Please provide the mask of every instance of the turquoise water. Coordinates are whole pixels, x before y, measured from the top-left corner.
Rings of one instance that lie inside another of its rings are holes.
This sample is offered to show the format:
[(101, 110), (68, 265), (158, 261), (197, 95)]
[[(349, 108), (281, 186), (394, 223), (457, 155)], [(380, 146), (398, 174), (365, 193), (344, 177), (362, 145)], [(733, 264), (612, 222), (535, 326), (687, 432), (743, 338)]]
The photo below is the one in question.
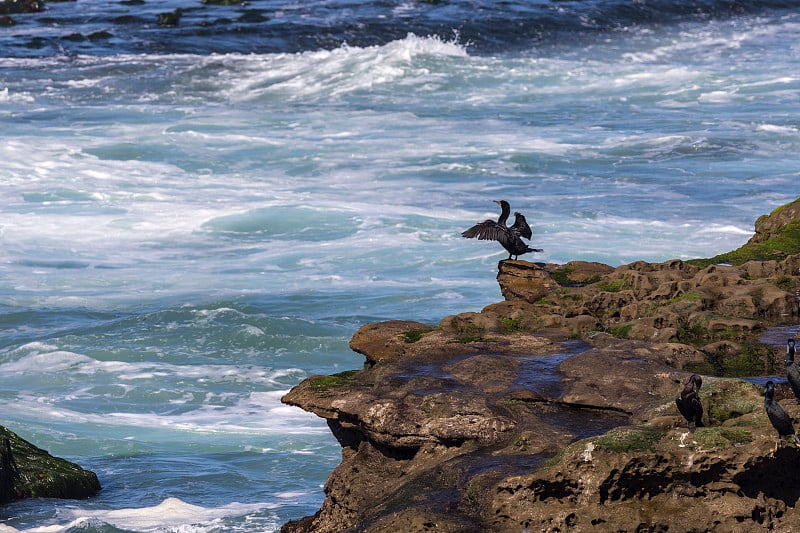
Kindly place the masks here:
[[(612, 264), (709, 256), (738, 247), (752, 235), (754, 219), (799, 196), (800, 86), (797, 36), (800, 16), (768, 5), (735, 14), (679, 17), (661, 23), (632, 19), (599, 29), (588, 22), (565, 31), (512, 34), (507, 25), (473, 27), (461, 20), (465, 3), (444, 5), (411, 35), (403, 30), (419, 5), (341, 4), (351, 15), (284, 10), (282, 16), (311, 27), (264, 40), (263, 32), (241, 32), (191, 53), (201, 12), (189, 12), (171, 50), (157, 28), (102, 22), (134, 8), (78, 1), (54, 5), (51, 17), (86, 7), (90, 21), (74, 13), (60, 27), (38, 14), (19, 23), (0, 68), (0, 422), (38, 445), (97, 472), (104, 490), (88, 501), (26, 501), (0, 508), (2, 524), (20, 531), (268, 531), (319, 509), (323, 483), (340, 458), (340, 449), (321, 419), (281, 404), (279, 398), (308, 375), (360, 368), (364, 359), (347, 348), (350, 337), (362, 324), (387, 319), (412, 319), (434, 324), (449, 314), (476, 310), (501, 299), (495, 279), (497, 261), (507, 256), (497, 243), (461, 239), (460, 231), (497, 213), (492, 200), (506, 198), (533, 225), (532, 245), (545, 251), (524, 257), (538, 261), (591, 260)], [(387, 34), (385, 40), (337, 41), (360, 15), (395, 32), (364, 29), (364, 35)], [(59, 40), (73, 30), (87, 33), (108, 27), (115, 38), (98, 41)], [(332, 28), (323, 44), (309, 46), (304, 39), (321, 26)], [(547, 18), (531, 4), (518, 3), (521, 20), (535, 12), (541, 28)], [(281, 4), (252, 2), (275, 19)], [(47, 47), (20, 46), (44, 35)]]

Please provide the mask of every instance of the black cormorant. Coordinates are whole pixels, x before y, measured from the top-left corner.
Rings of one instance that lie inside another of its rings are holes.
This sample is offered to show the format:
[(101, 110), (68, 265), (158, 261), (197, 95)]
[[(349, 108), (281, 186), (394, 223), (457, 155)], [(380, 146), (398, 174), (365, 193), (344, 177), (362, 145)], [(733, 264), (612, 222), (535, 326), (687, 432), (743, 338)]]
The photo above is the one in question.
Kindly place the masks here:
[(795, 443), (800, 444), (800, 440), (797, 435), (793, 426), (792, 420), (786, 412), (778, 402), (774, 400), (774, 384), (771, 380), (766, 383), (765, 396), (765, 409), (771, 423), (778, 433), (780, 437), (787, 436), (793, 436)]
[(787, 378), (789, 384), (793, 392), (798, 403), (800, 403), (800, 368), (795, 362), (795, 341), (793, 338), (789, 338), (787, 342), (787, 352), (785, 361)]
[(479, 223), (461, 233), (464, 238), (477, 238), (481, 240), (496, 240), (509, 252), (509, 259), (530, 252), (541, 252), (541, 249), (530, 248), (521, 238), (531, 239), (532, 231), (525, 218), (521, 213), (515, 211), (515, 221), (511, 227), (505, 226), (510, 213), (510, 204), (504, 200), (495, 201), (501, 208), (501, 213), (497, 221), (489, 220)]
[(675, 401), (679, 411), (688, 422), (689, 431), (692, 432), (698, 427), (705, 427), (702, 421), (703, 411), (703, 407), (699, 397), (699, 390), (702, 385), (702, 380), (699, 375), (693, 374), (686, 382), (678, 397)]

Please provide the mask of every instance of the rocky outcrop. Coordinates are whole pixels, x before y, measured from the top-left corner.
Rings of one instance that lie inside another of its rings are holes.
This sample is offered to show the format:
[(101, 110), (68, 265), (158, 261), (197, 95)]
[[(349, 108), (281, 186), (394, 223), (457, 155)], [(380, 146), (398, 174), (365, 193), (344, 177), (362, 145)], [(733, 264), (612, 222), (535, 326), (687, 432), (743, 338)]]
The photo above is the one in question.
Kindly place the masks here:
[[(575, 262), (564, 265), (537, 265), (521, 261), (502, 261), (499, 267), (498, 281), (506, 301), (498, 304), (501, 315), (509, 301), (519, 303), (513, 318), (525, 321), (528, 331), (554, 330), (573, 335), (595, 330), (609, 331), (621, 337), (644, 340), (698, 342), (709, 343), (721, 340), (747, 340), (766, 325), (796, 320), (800, 311), (797, 289), (800, 285), (800, 255), (792, 255), (780, 261), (750, 261), (738, 266), (710, 265), (702, 269), (678, 259), (656, 264), (639, 261), (613, 269)], [(583, 273), (577, 282), (573, 275), (575, 271)]]
[(752, 260), (766, 261), (773, 260), (781, 260), (787, 256), (800, 253), (800, 199), (790, 203), (780, 206), (767, 215), (761, 216), (755, 223), (755, 233), (743, 246), (736, 250), (703, 260), (696, 260), (695, 263), (701, 266), (716, 263), (723, 263), (740, 264)]
[(41, 9), (41, 2), (37, 0), (4, 0), (0, 2), (0, 14), (8, 15), (9, 14), (32, 13), (39, 12)]
[(101, 488), (96, 474), (68, 461), (53, 456), (0, 425), (0, 504), (14, 500), (37, 497), (52, 498), (80, 499), (95, 495)]
[[(343, 448), (342, 461), (327, 481), (325, 502), (317, 515), (284, 525), (284, 531), (458, 531), (587, 530), (600, 523), (603, 530), (633, 530), (641, 526), (682, 531), (712, 529), (741, 531), (765, 525), (800, 528), (800, 517), (786, 511), (795, 504), (779, 494), (768, 474), (793, 467), (800, 459), (799, 449), (780, 443), (763, 412), (760, 386), (744, 381), (706, 376), (702, 392), (707, 426), (690, 435), (673, 402), (688, 373), (678, 368), (704, 358), (702, 353), (687, 345), (623, 340), (601, 333), (581, 342), (515, 333), (461, 343), (456, 335), (437, 328), (421, 334), (418, 322), (391, 322), (366, 326), (354, 335), (353, 349), (370, 354), (364, 369), (307, 379), (283, 399), (325, 418)], [(792, 415), (800, 415), (800, 407), (783, 401)]]
[[(748, 418), (712, 428), (701, 428), (694, 434), (672, 430), (663, 433), (648, 426), (618, 428), (601, 437), (578, 441), (566, 448), (552, 465), (533, 473), (519, 472), (492, 485), (486, 507), (494, 518), (486, 530), (495, 531), (707, 531), (745, 532), (758, 531), (797, 531), (800, 519), (794, 511), (800, 496), (793, 473), (800, 465), (800, 452), (793, 446), (775, 446), (775, 437), (757, 421), (760, 415), (753, 414)], [(800, 414), (792, 405), (793, 415)]]
[[(324, 418), (342, 446), (342, 460), (325, 485), (326, 498), (318, 514), (285, 524), (285, 532), (400, 531), (708, 531), (799, 530), (800, 514), (794, 511), (800, 494), (791, 478), (800, 461), (800, 448), (780, 440), (764, 413), (761, 385), (720, 375), (783, 373), (783, 345), (792, 331), (778, 324), (799, 322), (796, 291), (800, 266), (800, 255), (776, 255), (773, 259), (743, 261), (737, 265), (697, 264), (677, 260), (656, 264), (638, 262), (616, 268), (596, 263), (572, 262), (565, 265), (534, 264), (523, 261), (500, 261), (498, 279), (505, 300), (476, 312), (450, 316), (433, 326), (407, 320), (365, 325), (354, 334), (350, 348), (365, 356), (364, 368), (329, 376), (311, 376), (282, 399)], [(704, 426), (690, 434), (673, 401), (691, 372), (703, 373)], [(792, 417), (800, 417), (800, 406), (786, 397), (785, 385), (778, 385), (782, 403)], [(782, 226), (760, 221), (771, 236), (782, 235)]]

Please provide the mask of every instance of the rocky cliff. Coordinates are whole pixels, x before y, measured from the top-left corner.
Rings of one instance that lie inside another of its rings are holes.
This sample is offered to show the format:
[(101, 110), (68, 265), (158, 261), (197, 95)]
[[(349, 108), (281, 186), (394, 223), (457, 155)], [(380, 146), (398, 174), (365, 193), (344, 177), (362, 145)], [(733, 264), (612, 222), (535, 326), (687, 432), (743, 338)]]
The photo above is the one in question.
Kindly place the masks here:
[[(435, 326), (399, 320), (364, 326), (352, 336), (351, 349), (366, 356), (363, 369), (306, 379), (282, 399), (324, 418), (342, 446), (342, 460), (325, 485), (326, 498), (318, 514), (284, 525), (286, 532), (397, 531), (612, 531), (751, 531), (755, 529), (800, 530), (800, 513), (794, 511), (800, 492), (792, 474), (800, 464), (800, 449), (779, 439), (764, 413), (762, 389), (756, 382), (721, 376), (781, 373), (785, 340), (795, 331), (785, 325), (798, 323), (797, 283), (800, 275), (800, 256), (784, 241), (780, 255), (767, 239), (758, 243), (756, 260), (743, 251), (731, 265), (699, 262), (636, 263), (616, 268), (599, 264), (538, 265), (522, 261), (501, 261), (498, 278), (505, 300), (480, 311), (447, 317)], [(690, 434), (673, 401), (691, 372), (703, 373), (704, 427)], [(759, 220), (757, 231), (783, 240), (794, 229), (796, 202)], [(781, 402), (793, 417), (800, 415), (800, 408), (780, 385)]]

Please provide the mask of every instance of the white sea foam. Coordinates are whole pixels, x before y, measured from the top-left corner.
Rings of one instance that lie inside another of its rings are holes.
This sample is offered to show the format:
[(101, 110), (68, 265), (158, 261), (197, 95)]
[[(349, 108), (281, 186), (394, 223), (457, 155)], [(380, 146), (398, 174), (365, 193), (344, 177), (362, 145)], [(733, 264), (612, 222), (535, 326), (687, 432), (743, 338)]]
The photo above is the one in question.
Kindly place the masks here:
[(705, 227), (697, 228), (697, 233), (701, 235), (706, 234), (721, 234), (749, 237), (753, 235), (753, 231), (749, 229), (739, 227), (730, 225), (719, 225), (716, 224)]
[[(21, 392), (8, 404), (16, 416), (44, 417), (54, 420), (126, 427), (163, 428), (169, 431), (183, 431), (203, 433), (306, 432), (324, 432), (319, 419), (309, 413), (280, 404), (280, 399), (286, 392), (284, 383), (299, 380), (306, 372), (292, 368), (276, 369), (254, 365), (218, 364), (214, 365), (192, 364), (179, 365), (156, 361), (98, 360), (84, 355), (57, 349), (42, 343), (31, 343), (10, 352), (11, 357), (0, 365), (0, 374), (14, 377), (15, 387)], [(141, 403), (141, 412), (122, 412), (106, 406), (108, 402), (124, 398)], [(72, 407), (73, 402), (90, 401), (95, 405), (89, 409)], [(168, 406), (184, 406), (177, 414)], [(213, 390), (215, 386), (229, 388), (229, 392)], [(72, 383), (71, 387), (64, 389), (65, 383)]]
[(20, 376), (28, 374), (39, 375), (58, 375), (68, 370), (78, 379), (83, 380), (85, 375), (101, 374), (112, 375), (117, 379), (122, 381), (149, 380), (155, 377), (168, 377), (175, 380), (195, 379), (205, 381), (281, 385), (280, 379), (288, 376), (297, 377), (305, 373), (299, 369), (275, 369), (253, 365), (200, 365), (196, 364), (178, 365), (161, 362), (100, 361), (84, 355), (58, 350), (48, 351), (34, 352), (19, 358), (0, 364), (1, 371)]
[(30, 94), (25, 92), (21, 93), (10, 93), (7, 87), (0, 90), (0, 103), (8, 102), (15, 103), (31, 103), (34, 101), (34, 97)]
[[(41, 422), (80, 424), (131, 431), (142, 429), (158, 434), (166, 442), (187, 434), (202, 435), (297, 435), (308, 434), (326, 435), (328, 431), (322, 420), (310, 413), (280, 404), (278, 398), (260, 393), (256, 393), (249, 397), (237, 397), (235, 403), (228, 405), (202, 404), (193, 409), (175, 414), (147, 412), (156, 407), (145, 402), (140, 403), (141, 412), (100, 411), (96, 408), (93, 412), (81, 411), (62, 406), (61, 402), (79, 399), (78, 395), (62, 398), (20, 394), (15, 400), (6, 401), (7, 408), (17, 418), (31, 417)], [(158, 410), (171, 411), (168, 407), (175, 404), (158, 405)]]
[(256, 57), (231, 55), (221, 57), (211, 56), (205, 61), (210, 65), (222, 63), (230, 69), (225, 93), (232, 100), (237, 102), (254, 100), (269, 101), (278, 98), (296, 101), (318, 96), (329, 98), (364, 90), (372, 90), (385, 85), (410, 80), (415, 84), (421, 81), (432, 83), (435, 79), (426, 63), (426, 59), (468, 57), (464, 47), (454, 41), (448, 42), (435, 37), (421, 37), (410, 34), (404, 39), (393, 41), (385, 45), (361, 48), (344, 45), (338, 49), (290, 54), (279, 54)]
[(760, 124), (756, 126), (757, 130), (761, 131), (795, 135), (800, 131), (797, 127), (793, 126), (780, 125), (770, 124)]
[[(89, 525), (100, 526), (108, 524), (120, 529), (131, 530), (142, 532), (203, 532), (216, 531), (225, 526), (221, 520), (231, 517), (243, 517), (274, 508), (275, 504), (262, 503), (252, 504), (232, 503), (217, 507), (205, 507), (187, 503), (177, 498), (168, 498), (158, 505), (149, 507), (106, 510), (82, 508), (60, 510), (59, 514), (71, 520), (69, 524), (62, 526), (49, 526), (44, 529), (39, 528), (27, 529), (24, 533), (44, 533), (64, 531), (71, 528), (80, 528)], [(264, 527), (278, 527), (275, 522), (271, 524), (263, 524)]]

